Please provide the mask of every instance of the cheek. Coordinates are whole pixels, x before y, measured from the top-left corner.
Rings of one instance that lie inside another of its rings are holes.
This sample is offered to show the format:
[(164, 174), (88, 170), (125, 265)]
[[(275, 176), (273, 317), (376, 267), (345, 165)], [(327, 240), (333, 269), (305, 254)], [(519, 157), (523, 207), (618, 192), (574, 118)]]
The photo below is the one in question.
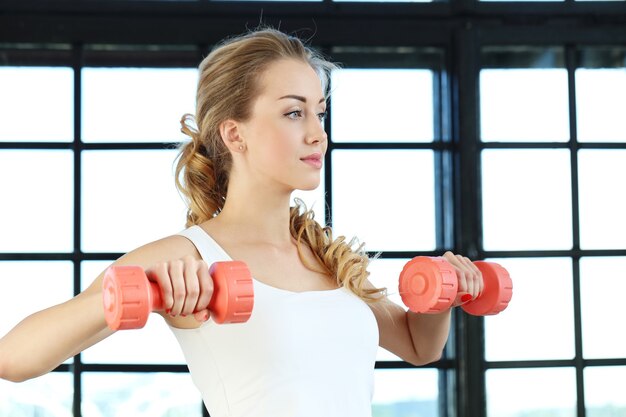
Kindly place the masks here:
[(293, 152), (297, 150), (298, 138), (298, 130), (291, 126), (280, 126), (273, 129), (268, 137), (267, 135), (268, 143), (275, 153), (283, 155), (293, 154)]
[(292, 145), (293, 141), (289, 141), (289, 135), (279, 130), (275, 130), (265, 135), (264, 139), (260, 145), (261, 147), (261, 154), (264, 161), (271, 168), (278, 168), (277, 164), (283, 164), (288, 158), (294, 154), (294, 146)]

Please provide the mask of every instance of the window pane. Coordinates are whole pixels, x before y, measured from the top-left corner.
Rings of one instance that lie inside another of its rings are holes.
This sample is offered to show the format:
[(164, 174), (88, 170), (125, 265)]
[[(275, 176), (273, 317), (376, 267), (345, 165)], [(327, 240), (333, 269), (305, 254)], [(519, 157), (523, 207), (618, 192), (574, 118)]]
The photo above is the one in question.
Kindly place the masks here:
[[(145, 327), (140, 329), (120, 331), (84, 351), (81, 357), (83, 362), (87, 363), (162, 364), (182, 364), (186, 363), (179, 346), (175, 338), (165, 322), (158, 314), (151, 314)], [(81, 263), (81, 286), (84, 290), (97, 276), (110, 266), (113, 261), (89, 261)]]
[(115, 68), (84, 68), (82, 72), (82, 138), (84, 142), (175, 142), (188, 138), (180, 132), (180, 119), (184, 113), (195, 113), (195, 96), (197, 84), (197, 69)]
[(387, 150), (375, 151), (357, 151), (337, 150), (332, 152), (332, 161), (335, 172), (333, 178), (333, 224), (335, 236), (344, 235), (349, 239), (355, 236), (366, 245), (366, 250), (381, 251), (435, 250), (434, 177), (434, 155), (432, 151)]
[(24, 417), (28, 416), (47, 417), (72, 417), (73, 378), (70, 373), (53, 372), (18, 384), (5, 381), (0, 379), (0, 408), (3, 417)]
[(438, 371), (434, 369), (415, 370), (411, 369), (399, 370), (375, 370), (375, 390), (372, 403), (372, 417), (404, 416), (435, 417), (439, 416), (438, 409)]
[(331, 138), (333, 142), (431, 142), (434, 136), (433, 95), (433, 72), (428, 70), (404, 69), (344, 69), (332, 72)]
[[(363, 0), (366, 2), (373, 2), (382, 3), (391, 2), (395, 3), (402, 2), (400, 3), (409, 2), (432, 2), (435, 0)], [(362, 0), (333, 0), (331, 1), (340, 2), (347, 2), (364, 1)], [(448, 0), (443, 0), (446, 1)]]
[(478, 1), (489, 2), (493, 1), (506, 2), (516, 2), (521, 1), (540, 2), (551, 2), (566, 1), (564, 0), (480, 0)]
[(481, 139), (486, 142), (496, 141), (503, 142), (521, 141), (528, 142), (565, 142), (569, 140), (569, 115), (567, 73), (565, 69), (552, 68), (554, 69), (483, 69), (480, 74), (480, 91)]
[(0, 207), (0, 252), (71, 252), (73, 248), (73, 155), (71, 151), (59, 150), (0, 150), (0, 193), (2, 200)]
[(74, 121), (74, 77), (72, 68), (52, 67), (0, 67), (0, 134), (0, 142), (27, 142), (31, 141), (42, 142), (72, 142), (74, 137), (73, 129)]
[(626, 120), (623, 115), (626, 107), (626, 68), (619, 69), (612, 68), (608, 69), (576, 69), (576, 94), (577, 128), (578, 140), (582, 142), (626, 142)]
[(572, 248), (572, 215), (570, 165), (569, 150), (484, 150), (482, 154), (482, 180), (484, 249), (489, 250), (515, 250), (532, 249), (536, 250), (567, 249)]
[(543, 416), (576, 417), (576, 377), (574, 368), (542, 368), (534, 369), (488, 370), (486, 374), (487, 400), (487, 417), (514, 417)]
[[(404, 266), (410, 259), (385, 259), (379, 258), (371, 261), (368, 268), (370, 275), (369, 279), (376, 288), (386, 287), (389, 300), (403, 307), (405, 311), (409, 309), (405, 307), (399, 294), (399, 276)], [(377, 361), (397, 361), (401, 360), (398, 356), (379, 346), (377, 357)]]
[(584, 369), (585, 389), (585, 395), (586, 417), (604, 417), (611, 416), (620, 417), (626, 415), (626, 396), (624, 396), (624, 388), (623, 381), (626, 381), (626, 366), (617, 366), (613, 367), (588, 367)]
[[(0, 320), (0, 338), (4, 335), (22, 320), (36, 312), (66, 301), (73, 297), (73, 267), (71, 262), (57, 261), (1, 261), (0, 266), (0, 304), (2, 308), (2, 320)], [(71, 363), (73, 359), (69, 358), (66, 362)]]
[(580, 241), (582, 249), (621, 249), (626, 248), (626, 201), (623, 190), (626, 179), (626, 150), (581, 150), (578, 154), (579, 168)]
[[(274, 2), (291, 2), (294, 0), (269, 0), (267, 1)], [(257, 1), (259, 2), (264, 1), (266, 0), (228, 0), (233, 2), (244, 1)], [(308, 2), (320, 2), (323, 0), (301, 0), (299, 1)]]
[(197, 389), (193, 384), (189, 374), (153, 373), (84, 373), (82, 377), (83, 400), (81, 405), (82, 416), (87, 417), (149, 416), (154, 417), (201, 417), (202, 413), (201, 398)]
[(141, 151), (84, 151), (82, 157), (83, 168), (82, 197), (83, 218), (82, 248), (86, 252), (125, 252), (147, 243), (177, 232), (184, 228), (186, 216), (185, 206), (174, 185), (174, 167), (173, 162), (178, 152), (169, 150)]
[[(571, 259), (561, 258), (537, 258), (535, 259), (494, 259), (490, 260), (503, 266), (509, 273), (513, 282), (513, 297), (508, 307), (496, 316), (485, 316), (485, 358), (490, 361), (561, 359), (571, 359), (575, 356), (574, 341), (572, 266)], [(542, 342), (534, 344), (534, 340)]]
[(626, 293), (626, 257), (617, 257), (613, 258), (603, 257), (595, 258), (585, 257), (580, 260), (581, 282), (583, 352), (585, 358), (626, 358), (626, 335), (621, 327), (611, 327), (609, 323), (624, 317), (623, 298)]

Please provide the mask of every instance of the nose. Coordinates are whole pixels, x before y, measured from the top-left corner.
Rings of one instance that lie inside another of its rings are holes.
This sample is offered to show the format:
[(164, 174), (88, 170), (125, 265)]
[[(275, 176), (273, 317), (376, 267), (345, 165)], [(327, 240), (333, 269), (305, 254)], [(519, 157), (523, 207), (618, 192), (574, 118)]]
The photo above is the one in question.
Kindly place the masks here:
[(309, 127), (307, 131), (307, 140), (306, 138), (307, 143), (313, 144), (318, 143), (322, 143), (327, 141), (327, 134), (324, 128), (323, 123), (319, 119), (315, 118), (309, 123)]

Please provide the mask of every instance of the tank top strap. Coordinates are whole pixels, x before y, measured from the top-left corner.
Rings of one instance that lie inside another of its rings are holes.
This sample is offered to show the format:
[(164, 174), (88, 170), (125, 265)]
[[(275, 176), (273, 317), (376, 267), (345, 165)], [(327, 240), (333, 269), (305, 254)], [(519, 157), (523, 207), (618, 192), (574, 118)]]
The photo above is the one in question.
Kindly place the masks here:
[(203, 260), (210, 265), (215, 262), (222, 261), (229, 261), (233, 259), (217, 244), (217, 242), (208, 235), (199, 225), (194, 225), (176, 234), (186, 237), (195, 245)]

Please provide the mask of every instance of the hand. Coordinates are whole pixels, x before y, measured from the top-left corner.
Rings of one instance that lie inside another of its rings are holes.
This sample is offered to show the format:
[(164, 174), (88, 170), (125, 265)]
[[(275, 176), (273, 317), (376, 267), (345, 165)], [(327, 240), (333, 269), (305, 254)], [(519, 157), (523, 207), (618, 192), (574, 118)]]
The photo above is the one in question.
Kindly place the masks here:
[(210, 316), (208, 306), (212, 297), (214, 288), (207, 263), (192, 256), (187, 256), (183, 258), (167, 262), (161, 262), (146, 270), (146, 274), (149, 280), (157, 283), (160, 286), (165, 313), (173, 317), (180, 316), (185, 317), (191, 314), (200, 322), (206, 321)]
[(451, 264), (455, 268), (458, 280), (458, 287), (457, 296), (452, 306), (458, 306), (475, 299), (481, 294), (484, 288), (484, 284), (481, 271), (475, 266), (469, 258), (460, 255), (456, 255), (449, 251), (447, 251), (442, 257)]

